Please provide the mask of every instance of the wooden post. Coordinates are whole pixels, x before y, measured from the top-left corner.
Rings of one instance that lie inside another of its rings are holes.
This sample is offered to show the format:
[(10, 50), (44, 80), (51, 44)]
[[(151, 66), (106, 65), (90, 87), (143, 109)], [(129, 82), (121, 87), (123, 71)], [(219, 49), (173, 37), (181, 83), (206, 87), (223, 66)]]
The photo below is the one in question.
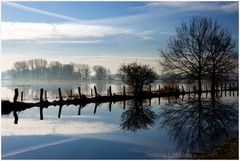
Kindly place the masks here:
[(45, 101), (47, 101), (47, 90), (45, 90)]
[(226, 82), (225, 85), (225, 96), (226, 98), (227, 87)]
[(112, 96), (112, 93), (111, 86), (109, 86), (109, 95)]
[(21, 91), (21, 102), (23, 102), (23, 91)]
[(182, 84), (182, 92), (185, 92), (184, 87)]
[(161, 102), (160, 101), (160, 97), (158, 97), (158, 98), (159, 106)]
[(127, 96), (126, 95), (125, 91), (126, 93), (125, 89), (125, 86), (123, 86), (123, 96)]
[(97, 97), (98, 96), (96, 86), (94, 86), (95, 97)]
[(149, 106), (151, 106), (151, 99), (149, 99)]
[(17, 102), (18, 95), (19, 93), (18, 92), (18, 88), (15, 88), (14, 90), (15, 94), (13, 100), (15, 102)]
[(159, 86), (159, 96), (160, 94), (160, 84)]
[(81, 89), (82, 88), (78, 87), (79, 98), (83, 97), (81, 95)]
[(64, 101), (63, 100), (61, 92), (61, 88), (58, 88), (59, 95), (60, 101)]
[(90, 93), (91, 97), (93, 96), (93, 92), (91, 88), (91, 95)]
[(40, 90), (40, 102), (44, 101), (43, 100), (43, 93), (44, 91), (42, 87)]
[(72, 89), (70, 89), (70, 98), (72, 98)]
[(126, 103), (125, 98), (123, 101), (123, 109), (125, 109)]
[(149, 85), (149, 91), (151, 94), (151, 85)]
[(224, 85), (220, 84), (221, 88), (221, 93), (223, 90), (223, 86)]

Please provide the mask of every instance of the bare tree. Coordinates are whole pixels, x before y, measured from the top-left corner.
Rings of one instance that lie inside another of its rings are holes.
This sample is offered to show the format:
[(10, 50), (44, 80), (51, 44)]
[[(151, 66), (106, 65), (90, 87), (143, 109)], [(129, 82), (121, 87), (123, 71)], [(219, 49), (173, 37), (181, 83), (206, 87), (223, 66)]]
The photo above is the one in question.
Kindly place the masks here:
[(210, 37), (210, 42), (208, 46), (208, 50), (210, 54), (209, 59), (209, 61), (206, 70), (208, 74), (208, 78), (210, 79), (211, 83), (211, 90), (214, 91), (215, 89), (216, 84), (220, 81), (226, 78), (229, 74), (238, 73), (238, 56), (237, 52), (235, 48), (235, 43), (232, 41), (231, 36), (228, 30), (221, 28), (218, 24), (214, 23), (214, 29), (212, 35), (211, 39)]
[(18, 61), (14, 63), (14, 70), (16, 71), (18, 78), (22, 78), (26, 77), (27, 72), (29, 69), (28, 65), (26, 61)]
[(95, 72), (95, 76), (97, 80), (103, 80), (107, 78), (107, 69), (104, 67), (100, 65), (96, 65), (94, 66), (93, 67), (93, 71)]
[(83, 80), (84, 78), (84, 80), (88, 80), (91, 72), (91, 69), (89, 65), (85, 64), (75, 64), (75, 67), (78, 74), (79, 78)]
[(121, 65), (120, 70), (120, 72), (121, 80), (128, 85), (129, 85), (132, 91), (136, 95), (141, 95), (143, 90), (144, 85), (148, 85), (152, 83), (157, 79), (157, 75), (152, 68), (148, 65), (144, 65), (138, 64), (135, 62), (134, 63), (126, 64)]
[(161, 57), (160, 64), (164, 67), (167, 75), (175, 76), (173, 78), (193, 80), (198, 82), (198, 88), (200, 93), (201, 91), (202, 80), (206, 73), (206, 67), (208, 67), (211, 55), (213, 54), (209, 51), (209, 47), (212, 43), (212, 39), (216, 33), (215, 31), (218, 27), (217, 24), (210, 19), (204, 17), (194, 16), (188, 24), (184, 23), (179, 27), (176, 28), (176, 35), (170, 38), (168, 45), (167, 51), (160, 51)]

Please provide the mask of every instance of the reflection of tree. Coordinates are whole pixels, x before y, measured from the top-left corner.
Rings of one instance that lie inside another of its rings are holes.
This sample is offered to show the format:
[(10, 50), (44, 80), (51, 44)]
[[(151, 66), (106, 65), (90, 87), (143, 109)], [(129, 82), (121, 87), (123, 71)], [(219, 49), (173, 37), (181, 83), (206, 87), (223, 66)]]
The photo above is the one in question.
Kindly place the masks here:
[(229, 129), (231, 129), (231, 123), (238, 120), (238, 113), (236, 104), (225, 104), (219, 100), (216, 100), (215, 97), (212, 97), (211, 100), (203, 100), (200, 95), (197, 100), (193, 100), (186, 102), (181, 102), (174, 106), (169, 107), (167, 106), (163, 108), (163, 112), (160, 116), (163, 118), (162, 122), (163, 126), (167, 125), (169, 129), (169, 132), (172, 138), (177, 141), (178, 147), (184, 151), (188, 151), (193, 152), (201, 149), (211, 145), (220, 139), (229, 134)]
[(151, 126), (152, 126), (157, 117), (157, 115), (152, 111), (150, 106), (146, 107), (143, 107), (141, 101), (133, 100), (130, 105), (130, 108), (121, 114), (121, 121), (122, 123), (120, 125), (122, 130), (132, 131), (134, 132), (138, 130), (139, 129), (147, 129)]

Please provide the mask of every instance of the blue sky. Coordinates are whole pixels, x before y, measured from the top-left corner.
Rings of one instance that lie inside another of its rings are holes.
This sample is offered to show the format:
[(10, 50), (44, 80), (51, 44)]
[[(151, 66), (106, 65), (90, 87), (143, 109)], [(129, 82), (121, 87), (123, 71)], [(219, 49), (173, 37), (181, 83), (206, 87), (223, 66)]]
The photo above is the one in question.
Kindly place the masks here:
[(10, 69), (14, 61), (36, 58), (44, 58), (50, 61), (55, 60), (65, 63), (71, 63), (69, 62), (90, 64), (92, 66), (97, 64), (102, 65), (110, 69), (115, 73), (121, 63), (127, 63), (136, 61), (154, 66), (157, 72), (160, 71), (157, 61), (159, 58), (158, 50), (165, 48), (169, 38), (175, 34), (175, 28), (183, 22), (188, 22), (192, 16), (201, 15), (217, 20), (219, 24), (228, 29), (232, 34), (233, 39), (238, 43), (238, 2), (176, 2), (158, 1), (160, 2), (2, 2), (2, 55), (1, 70)]

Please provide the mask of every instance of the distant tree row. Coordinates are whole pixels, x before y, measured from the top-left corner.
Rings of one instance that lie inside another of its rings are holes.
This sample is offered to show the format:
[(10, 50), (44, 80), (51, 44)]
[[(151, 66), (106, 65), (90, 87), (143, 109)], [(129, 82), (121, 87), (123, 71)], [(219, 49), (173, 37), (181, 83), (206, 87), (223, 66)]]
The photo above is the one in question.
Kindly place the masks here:
[[(12, 77), (10, 78), (19, 79), (56, 79), (73, 80), (71, 79), (78, 80), (89, 80), (91, 77), (91, 68), (89, 65), (85, 64), (76, 64), (72, 63), (68, 64), (63, 64), (57, 61), (52, 61), (48, 63), (48, 61), (44, 59), (31, 59), (33, 60), (23, 61), (19, 61), (15, 62), (12, 69), (6, 72)], [(98, 65), (92, 67), (93, 73), (94, 71), (94, 76), (93, 78), (97, 80), (105, 80), (110, 79), (110, 74), (111, 74), (110, 70), (105, 68), (105, 67)]]

